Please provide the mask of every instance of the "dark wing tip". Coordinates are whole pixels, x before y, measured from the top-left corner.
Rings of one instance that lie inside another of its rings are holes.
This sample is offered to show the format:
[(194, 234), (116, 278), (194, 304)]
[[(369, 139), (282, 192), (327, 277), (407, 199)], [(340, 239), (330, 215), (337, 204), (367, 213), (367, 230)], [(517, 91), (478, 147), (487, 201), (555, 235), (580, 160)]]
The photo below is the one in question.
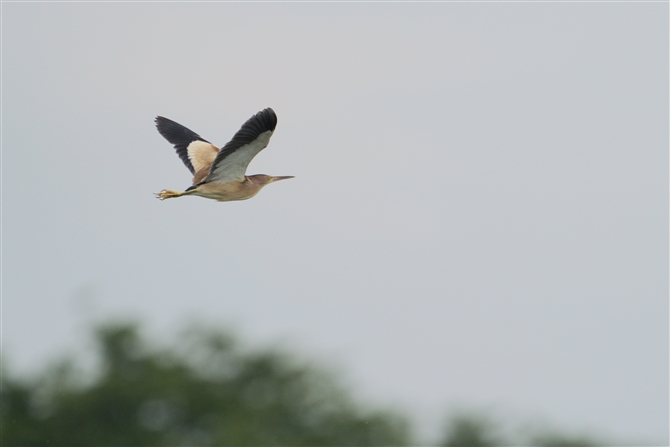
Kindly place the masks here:
[(169, 119), (162, 116), (156, 116), (154, 120), (157, 129), (162, 136), (163, 130), (164, 131), (178, 124), (173, 121)]
[(221, 150), (216, 159), (220, 161), (230, 153), (249, 143), (253, 142), (261, 134), (268, 131), (274, 132), (277, 124), (277, 116), (271, 108), (267, 108), (254, 115), (245, 122), (232, 138)]
[(181, 143), (187, 141), (192, 141), (197, 140), (206, 141), (196, 133), (176, 122), (161, 116), (156, 116), (155, 121), (156, 127), (160, 134), (174, 144), (177, 142)]
[(175, 123), (171, 120), (162, 116), (156, 116), (154, 121), (156, 126), (159, 131), (160, 132), (162, 128), (164, 128), (169, 127), (170, 123)]
[(189, 159), (187, 149), (190, 143), (194, 141), (202, 141), (210, 143), (194, 132), (182, 125), (162, 116), (157, 116), (155, 119), (155, 124), (158, 131), (161, 135), (173, 145), (179, 157), (190, 171), (194, 174), (194, 169)]
[(252, 119), (256, 118), (262, 122), (262, 126), (264, 131), (269, 130), (274, 131), (276, 127), (277, 123), (277, 118), (276, 114), (273, 109), (269, 107), (257, 113)]
[(254, 115), (245, 122), (234, 136), (232, 140), (226, 146), (230, 147), (229, 145), (235, 142), (237, 146), (249, 143), (257, 138), (261, 134), (268, 131), (274, 132), (277, 124), (277, 117), (272, 108), (267, 108)]

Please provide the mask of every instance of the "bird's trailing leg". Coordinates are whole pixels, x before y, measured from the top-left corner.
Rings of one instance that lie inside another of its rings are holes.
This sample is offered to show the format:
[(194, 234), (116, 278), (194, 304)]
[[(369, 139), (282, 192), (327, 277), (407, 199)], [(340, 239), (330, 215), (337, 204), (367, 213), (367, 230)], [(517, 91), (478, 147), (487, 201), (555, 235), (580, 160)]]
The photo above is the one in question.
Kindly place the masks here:
[(179, 197), (181, 196), (190, 194), (190, 192), (188, 191), (180, 192), (169, 190), (164, 189), (158, 193), (155, 193), (155, 196), (161, 200), (165, 200), (166, 199)]

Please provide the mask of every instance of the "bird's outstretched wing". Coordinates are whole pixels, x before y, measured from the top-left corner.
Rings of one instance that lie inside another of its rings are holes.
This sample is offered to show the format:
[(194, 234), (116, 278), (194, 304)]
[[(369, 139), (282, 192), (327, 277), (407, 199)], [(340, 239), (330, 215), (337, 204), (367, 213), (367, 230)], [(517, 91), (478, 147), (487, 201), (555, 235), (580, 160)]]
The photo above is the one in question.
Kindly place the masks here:
[(173, 145), (177, 153), (183, 162), (193, 175), (204, 168), (209, 169), (219, 151), (219, 149), (189, 129), (169, 119), (159, 116), (154, 119), (158, 132)]
[(243, 124), (241, 128), (225, 146), (218, 153), (204, 182), (219, 181), (243, 180), (247, 167), (252, 159), (263, 149), (267, 146), (277, 123), (276, 113), (270, 108), (266, 108), (253, 116)]

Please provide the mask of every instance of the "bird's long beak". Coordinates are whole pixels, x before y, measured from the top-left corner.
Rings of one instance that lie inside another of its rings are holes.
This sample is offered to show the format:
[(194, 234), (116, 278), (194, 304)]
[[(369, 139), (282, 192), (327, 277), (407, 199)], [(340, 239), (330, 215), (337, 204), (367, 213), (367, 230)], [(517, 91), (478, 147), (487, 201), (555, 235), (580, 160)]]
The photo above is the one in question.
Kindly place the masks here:
[(271, 176), (270, 179), (270, 183), (273, 182), (281, 180), (294, 178), (294, 176)]

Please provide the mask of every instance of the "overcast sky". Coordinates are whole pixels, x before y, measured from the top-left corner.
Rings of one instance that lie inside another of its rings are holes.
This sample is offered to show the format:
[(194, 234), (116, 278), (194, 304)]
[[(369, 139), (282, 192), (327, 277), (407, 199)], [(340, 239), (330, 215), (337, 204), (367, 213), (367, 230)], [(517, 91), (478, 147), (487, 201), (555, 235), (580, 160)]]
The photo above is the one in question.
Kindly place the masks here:
[[(668, 3), (255, 3), (3, 3), (2, 28), (3, 355), (10, 371), (33, 371), (64, 352), (84, 352), (87, 321), (120, 315), (141, 319), (156, 336), (173, 334), (190, 318), (236, 328), (250, 344), (278, 344), (341, 369), (352, 387), (370, 402), (398, 405), (412, 416), (423, 439), (436, 439), (443, 417), (456, 405), (492, 408), (511, 419), (546, 418), (560, 428), (668, 444)], [(251, 163), (249, 174), (296, 175), (294, 180), (271, 184), (250, 201), (223, 204), (194, 196), (159, 202), (153, 192), (190, 186), (190, 174), (152, 124), (156, 114), (171, 118), (223, 146), (245, 120), (267, 106), (275, 109), (279, 123), (269, 146)]]

